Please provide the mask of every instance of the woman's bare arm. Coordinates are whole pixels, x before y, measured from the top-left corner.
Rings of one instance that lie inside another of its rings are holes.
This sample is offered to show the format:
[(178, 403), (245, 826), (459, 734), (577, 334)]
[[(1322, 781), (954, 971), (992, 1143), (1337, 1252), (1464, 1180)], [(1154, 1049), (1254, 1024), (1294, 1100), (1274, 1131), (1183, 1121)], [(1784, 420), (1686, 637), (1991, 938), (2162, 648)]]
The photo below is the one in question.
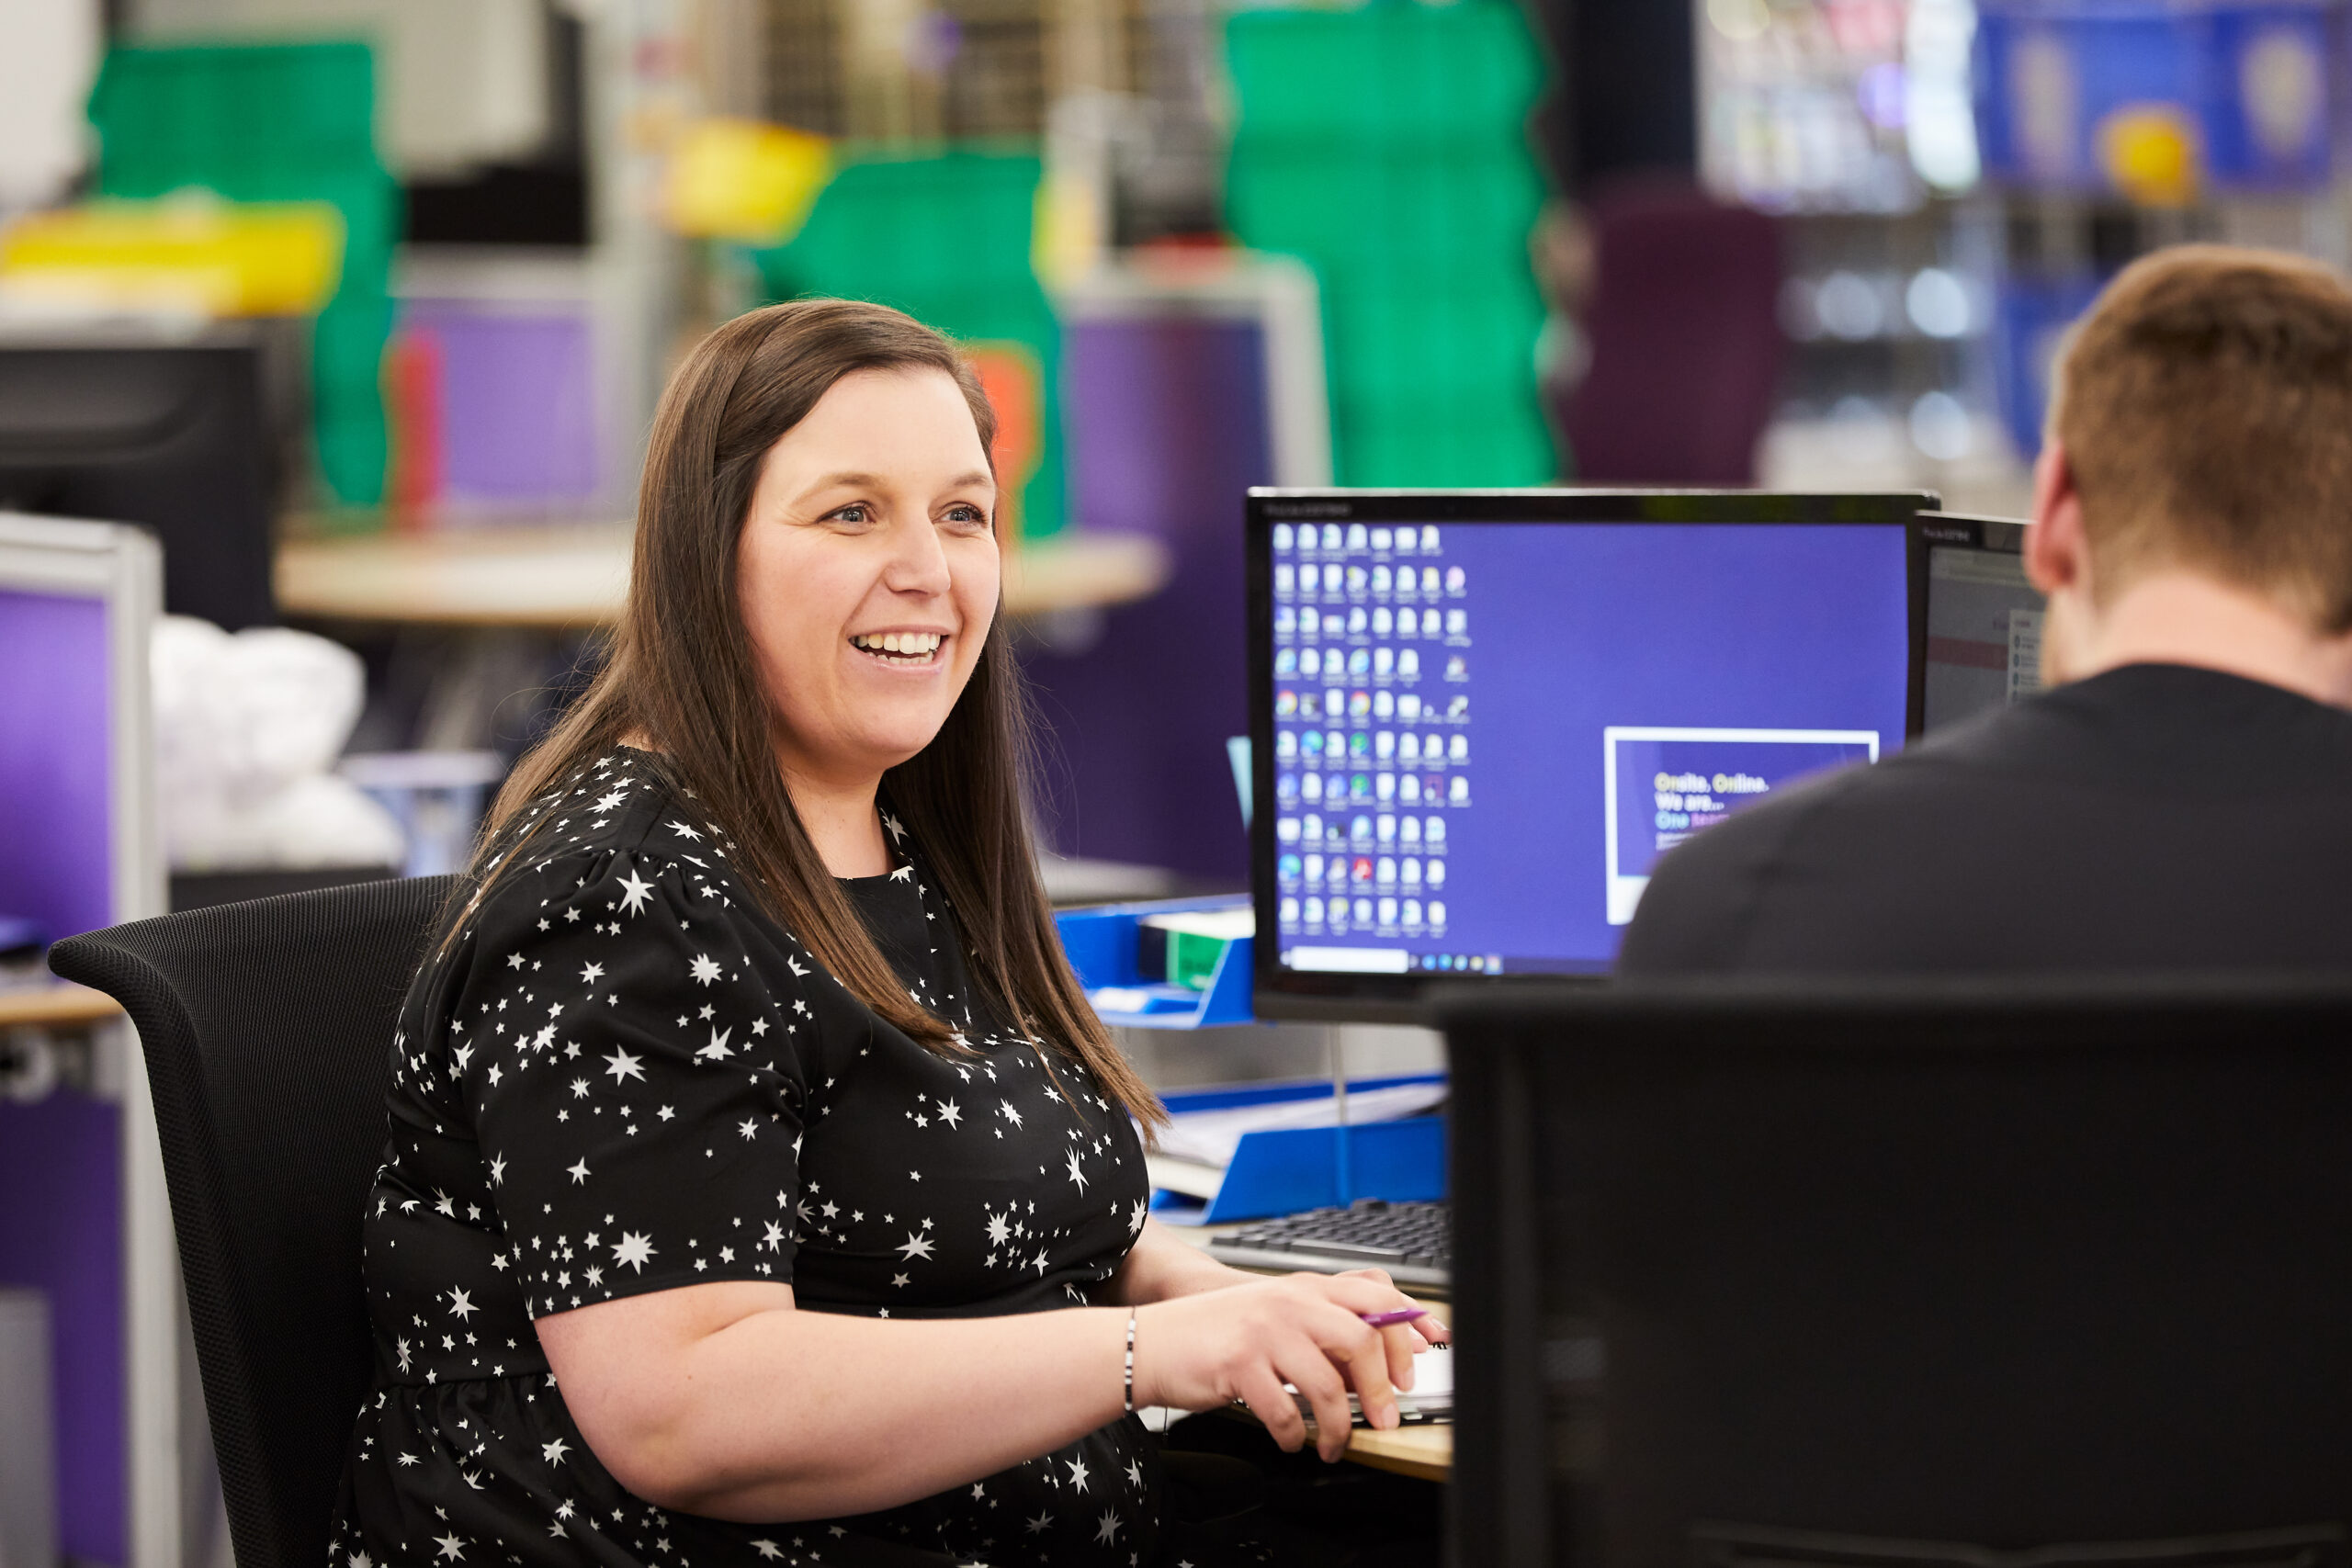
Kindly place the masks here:
[[(933, 1495), (1063, 1447), (1123, 1413), (1126, 1310), (1098, 1307), (973, 1319), (890, 1321), (797, 1310), (789, 1285), (728, 1281), (667, 1290), (542, 1317), (537, 1330), (568, 1408), (599, 1461), (628, 1490), (662, 1506), (744, 1522), (817, 1518), (871, 1511)], [(1139, 1309), (1135, 1402), (1196, 1409), (1243, 1399), (1286, 1448), (1301, 1446), (1305, 1425), (1283, 1384), (1295, 1384), (1316, 1406), (1324, 1458), (1336, 1459), (1347, 1441), (1347, 1390), (1352, 1385), (1375, 1426), (1396, 1422), (1391, 1376), (1408, 1377), (1415, 1336), (1366, 1326), (1357, 1314), (1393, 1309), (1404, 1300), (1392, 1288), (1362, 1277), (1295, 1277), (1247, 1281)]]
[(597, 1303), (539, 1320), (537, 1332), (568, 1407), (602, 1463), (629, 1491), (663, 1506), (744, 1521), (864, 1513), (924, 1496), (1058, 1448), (1119, 1416), (1123, 1402), (1125, 1311), (1101, 1308), (993, 1318), (894, 1322), (796, 1309), (790, 1285), (726, 1281)]
[(1124, 1305), (1137, 1305), (1245, 1283), (1261, 1277), (1229, 1267), (1172, 1234), (1156, 1220), (1147, 1220), (1132, 1248), (1111, 1280), (1107, 1299)]

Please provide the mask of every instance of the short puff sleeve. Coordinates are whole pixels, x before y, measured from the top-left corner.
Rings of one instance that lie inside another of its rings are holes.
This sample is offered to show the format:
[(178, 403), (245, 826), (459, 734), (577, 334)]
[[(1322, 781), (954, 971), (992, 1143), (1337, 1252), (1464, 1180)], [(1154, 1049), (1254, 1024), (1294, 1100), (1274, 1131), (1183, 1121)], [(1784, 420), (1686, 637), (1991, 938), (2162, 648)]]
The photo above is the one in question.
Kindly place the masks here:
[(555, 856), (511, 874), (475, 914), (466, 977), (453, 1005), (451, 1062), (471, 1115), (517, 1281), (535, 1317), (622, 1296), (718, 1280), (791, 1281), (806, 1087), (798, 1056), (808, 1011), (798, 981), (814, 968), (762, 939), (723, 881), (645, 850)]

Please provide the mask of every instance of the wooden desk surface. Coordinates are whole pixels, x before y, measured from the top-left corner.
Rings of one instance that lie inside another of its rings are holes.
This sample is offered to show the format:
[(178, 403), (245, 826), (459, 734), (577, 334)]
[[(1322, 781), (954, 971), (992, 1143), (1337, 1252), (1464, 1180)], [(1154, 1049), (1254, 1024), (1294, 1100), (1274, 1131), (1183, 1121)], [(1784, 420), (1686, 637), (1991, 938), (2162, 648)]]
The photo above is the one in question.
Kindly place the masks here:
[(1450, 1481), (1453, 1427), (1449, 1424), (1406, 1425), (1385, 1432), (1359, 1427), (1352, 1431), (1346, 1457), (1352, 1461), (1420, 1479), (1442, 1483)]
[[(575, 629), (609, 626), (618, 617), (627, 591), (633, 526), (626, 523), (555, 525), (448, 527), (424, 534), (382, 533), (344, 537), (288, 537), (277, 548), (275, 586), (282, 613), (294, 617), (406, 624)], [(1125, 603), (1156, 592), (1169, 575), (1167, 553), (1156, 540), (1131, 535), (1071, 533), (1020, 546), (1006, 558), (1003, 611), (1013, 617)]]
[(17, 1026), (50, 1026), (96, 1023), (120, 1016), (121, 1010), (113, 998), (101, 992), (73, 984), (62, 982), (0, 991), (0, 1028)]

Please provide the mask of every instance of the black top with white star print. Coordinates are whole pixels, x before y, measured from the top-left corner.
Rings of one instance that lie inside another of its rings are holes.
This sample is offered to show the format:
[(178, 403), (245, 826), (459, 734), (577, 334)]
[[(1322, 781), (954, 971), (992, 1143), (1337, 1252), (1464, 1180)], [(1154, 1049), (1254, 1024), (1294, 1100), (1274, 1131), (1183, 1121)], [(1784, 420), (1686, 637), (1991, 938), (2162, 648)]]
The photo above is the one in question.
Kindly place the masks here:
[(953, 1493), (856, 1519), (742, 1527), (661, 1510), (621, 1490), (585, 1448), (540, 1355), (531, 1320), (600, 1301), (723, 1280), (791, 1282), (800, 1309), (903, 1317), (1026, 1314), (1085, 1303), (1119, 1265), (1141, 1226), (1148, 1187), (1133, 1124), (1069, 1054), (1023, 1038), (971, 983), (953, 916), (903, 829), (885, 813), (898, 868), (842, 886), (911, 997), (956, 1027), (961, 1056), (922, 1048), (834, 983), (800, 943), (760, 912), (733, 871), (729, 839), (640, 752), (622, 750), (536, 806), (519, 859), (412, 988), (396, 1042), (390, 1145), (364, 1224), (378, 1380), (353, 1439), (336, 1540), (352, 1563), (545, 1562), (1125, 1562), (1156, 1538), (1159, 1484), (1148, 1443), (1132, 1419)]

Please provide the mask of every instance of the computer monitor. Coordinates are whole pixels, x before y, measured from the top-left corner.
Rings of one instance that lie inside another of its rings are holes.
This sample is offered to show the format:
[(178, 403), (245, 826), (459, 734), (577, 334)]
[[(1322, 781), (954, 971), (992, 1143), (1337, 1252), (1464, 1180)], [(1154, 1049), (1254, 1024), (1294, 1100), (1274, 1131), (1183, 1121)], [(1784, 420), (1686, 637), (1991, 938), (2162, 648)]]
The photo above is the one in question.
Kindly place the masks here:
[(2041, 690), (2040, 650), (2044, 600), (2025, 575), (2021, 555), (2027, 523), (2014, 520), (1938, 513), (1920, 518), (1918, 528), (1923, 547), (1915, 561), (1925, 623), (1917, 703), (1922, 732), (1932, 733)]
[(164, 546), (164, 601), (168, 612), (200, 616), (233, 630), (276, 620), (271, 575), (275, 456), (265, 400), (262, 347), (222, 332), (186, 343), (160, 342), (153, 335), (13, 333), (0, 340), (0, 509), (143, 525)]
[(1657, 857), (1689, 834), (1822, 770), (1886, 756), (1916, 729), (1915, 520), (1932, 495), (1790, 495), (1739, 492), (1253, 490), (1248, 500), (1257, 1011), (1268, 1017), (1408, 1018), (1426, 985), (1463, 977), (1606, 974)]

